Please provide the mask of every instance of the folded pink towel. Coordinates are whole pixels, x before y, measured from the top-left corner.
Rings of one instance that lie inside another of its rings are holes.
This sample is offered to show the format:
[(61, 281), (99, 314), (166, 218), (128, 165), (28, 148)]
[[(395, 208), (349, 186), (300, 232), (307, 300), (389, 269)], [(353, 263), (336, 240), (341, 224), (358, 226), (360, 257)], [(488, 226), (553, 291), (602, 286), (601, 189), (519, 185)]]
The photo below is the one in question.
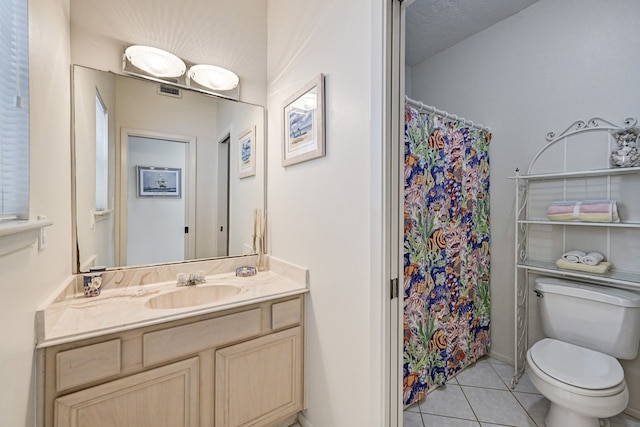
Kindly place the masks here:
[(555, 221), (572, 221), (577, 219), (579, 212), (579, 202), (573, 201), (555, 201), (550, 204), (548, 208), (547, 215), (548, 219)]
[(584, 201), (555, 201), (550, 204), (548, 208), (547, 215), (548, 219), (554, 221), (574, 221), (597, 222), (620, 222), (618, 214), (617, 205), (616, 201), (610, 200), (588, 200)]

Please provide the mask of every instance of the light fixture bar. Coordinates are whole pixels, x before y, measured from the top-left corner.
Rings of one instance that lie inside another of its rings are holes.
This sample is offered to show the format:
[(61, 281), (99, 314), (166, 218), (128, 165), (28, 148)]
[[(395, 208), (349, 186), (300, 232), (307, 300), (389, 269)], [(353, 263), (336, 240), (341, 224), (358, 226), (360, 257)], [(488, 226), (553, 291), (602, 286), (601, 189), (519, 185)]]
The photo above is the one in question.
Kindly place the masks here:
[(230, 99), (239, 100), (239, 77), (230, 70), (217, 66), (205, 64), (193, 64), (183, 60), (173, 54), (157, 48), (140, 45), (132, 45), (125, 49), (123, 56), (123, 72), (132, 75), (172, 86), (189, 89)]

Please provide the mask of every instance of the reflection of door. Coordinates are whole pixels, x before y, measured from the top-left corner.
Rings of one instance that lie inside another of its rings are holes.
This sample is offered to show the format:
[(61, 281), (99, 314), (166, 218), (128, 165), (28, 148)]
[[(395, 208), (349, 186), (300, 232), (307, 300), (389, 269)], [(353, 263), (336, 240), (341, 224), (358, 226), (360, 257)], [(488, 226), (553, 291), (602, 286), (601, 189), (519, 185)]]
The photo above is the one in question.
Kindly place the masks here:
[[(186, 145), (184, 142), (135, 136), (128, 136), (128, 168), (127, 227), (127, 265), (135, 265), (185, 260), (185, 200), (186, 196), (184, 181), (186, 174)], [(136, 166), (146, 166), (176, 168), (181, 170), (180, 197), (166, 197), (160, 196), (138, 197)]]
[(217, 216), (218, 220), (217, 229), (217, 256), (229, 256), (229, 155), (230, 137), (228, 136), (218, 144), (218, 183)]

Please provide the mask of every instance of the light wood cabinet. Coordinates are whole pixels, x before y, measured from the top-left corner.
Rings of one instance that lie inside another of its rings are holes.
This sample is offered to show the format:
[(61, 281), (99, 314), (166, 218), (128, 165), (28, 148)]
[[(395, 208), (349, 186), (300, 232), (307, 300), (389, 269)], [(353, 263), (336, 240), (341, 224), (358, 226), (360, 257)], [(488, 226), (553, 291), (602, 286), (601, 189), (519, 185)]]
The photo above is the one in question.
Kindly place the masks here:
[(303, 296), (298, 295), (213, 313), (40, 349), (38, 358), (39, 384), (38, 427), (183, 427), (272, 426), (293, 416), (304, 408), (303, 365), (304, 307)]
[(199, 385), (199, 361), (196, 357), (87, 389), (58, 398), (55, 405), (56, 426), (93, 427), (199, 427), (198, 413)]
[(300, 326), (222, 349), (216, 352), (216, 374), (215, 427), (249, 427), (268, 426), (279, 418), (282, 413), (294, 413), (302, 410), (302, 331)]

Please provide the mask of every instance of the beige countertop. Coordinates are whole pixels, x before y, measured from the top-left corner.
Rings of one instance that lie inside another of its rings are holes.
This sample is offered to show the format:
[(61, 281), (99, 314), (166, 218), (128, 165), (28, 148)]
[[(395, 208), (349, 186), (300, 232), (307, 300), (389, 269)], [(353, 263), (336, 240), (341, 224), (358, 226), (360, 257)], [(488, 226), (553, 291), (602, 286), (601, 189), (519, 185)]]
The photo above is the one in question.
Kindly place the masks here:
[[(178, 287), (175, 280), (143, 285), (132, 285), (102, 289), (101, 295), (94, 297), (87, 297), (77, 292), (70, 298), (59, 298), (37, 314), (38, 341), (36, 347), (41, 348), (102, 335), (220, 311), (288, 296), (296, 295), (308, 292), (305, 270), (278, 262), (278, 268), (249, 277), (236, 277), (235, 272), (207, 275), (205, 283), (187, 287)], [(159, 295), (174, 292), (189, 292), (195, 288), (220, 286), (221, 285), (233, 286), (238, 289), (236, 294), (214, 302), (181, 308), (160, 309), (147, 307), (147, 301)]]

